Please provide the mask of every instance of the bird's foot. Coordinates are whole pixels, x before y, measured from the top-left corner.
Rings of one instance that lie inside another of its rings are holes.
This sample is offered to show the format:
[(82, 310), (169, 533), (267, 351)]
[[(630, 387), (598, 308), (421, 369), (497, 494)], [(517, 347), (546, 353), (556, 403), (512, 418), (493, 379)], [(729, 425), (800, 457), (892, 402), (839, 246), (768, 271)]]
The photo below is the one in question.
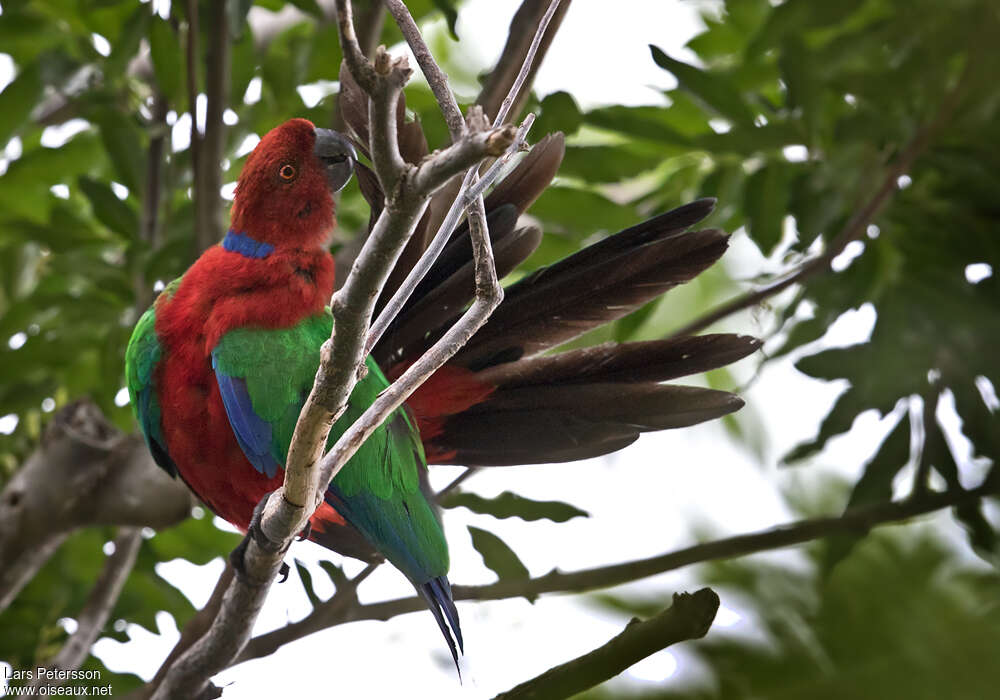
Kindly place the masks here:
[(306, 540), (311, 536), (312, 528), (311, 521), (306, 520), (306, 524), (297, 536), (297, 541), (302, 541)]
[[(247, 585), (259, 586), (267, 583), (250, 576), (246, 570), (245, 561), (245, 556), (250, 540), (253, 539), (259, 547), (270, 552), (281, 552), (281, 545), (269, 539), (262, 530), (260, 525), (263, 512), (270, 494), (266, 494), (255, 507), (246, 534), (239, 544), (229, 555), (229, 561), (234, 570), (235, 576)], [(290, 569), (286, 563), (282, 562), (279, 569), (279, 583), (283, 583), (288, 577)]]

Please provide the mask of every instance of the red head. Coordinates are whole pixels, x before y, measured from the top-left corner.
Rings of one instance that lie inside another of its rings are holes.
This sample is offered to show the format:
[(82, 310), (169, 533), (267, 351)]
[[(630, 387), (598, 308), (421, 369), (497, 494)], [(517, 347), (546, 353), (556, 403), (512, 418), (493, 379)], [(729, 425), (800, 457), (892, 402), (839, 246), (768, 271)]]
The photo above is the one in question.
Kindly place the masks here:
[(357, 155), (345, 137), (334, 131), (317, 128), (307, 119), (293, 119), (269, 131), (250, 155), (240, 175), (231, 214), (231, 230), (272, 245), (306, 248), (322, 244), (334, 225), (334, 209), (332, 193), (343, 187), (350, 178)]

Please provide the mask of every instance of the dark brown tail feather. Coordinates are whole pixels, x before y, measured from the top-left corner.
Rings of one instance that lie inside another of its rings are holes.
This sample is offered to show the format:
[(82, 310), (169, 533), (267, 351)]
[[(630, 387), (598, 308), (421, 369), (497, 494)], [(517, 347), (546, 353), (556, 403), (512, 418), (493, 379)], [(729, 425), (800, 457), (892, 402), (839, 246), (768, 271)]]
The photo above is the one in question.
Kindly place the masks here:
[(574, 384), (600, 382), (662, 382), (722, 367), (743, 358), (760, 348), (761, 341), (751, 336), (731, 334), (710, 334), (671, 339), (620, 343), (608, 343), (550, 355), (545, 355), (493, 366), (476, 374), (477, 379), (488, 384), (508, 388), (546, 384)]
[(683, 427), (720, 417), (739, 409), (744, 404), (740, 397), (724, 392), (693, 387), (646, 383), (639, 384), (609, 383), (499, 389), (484, 402), (446, 420), (440, 433), (425, 448), (430, 462), (482, 466), (498, 466), (571, 461), (600, 455), (620, 449), (635, 440), (641, 432)]
[[(725, 365), (758, 349), (759, 341), (744, 336), (720, 335), (599, 346), (545, 357), (539, 354), (600, 325), (623, 316), (680, 283), (688, 281), (716, 261), (726, 248), (728, 235), (716, 230), (685, 232), (713, 209), (714, 200), (699, 200), (627, 229), (533, 274), (506, 290), (506, 299), (488, 323), (450, 363), (473, 370), (475, 380), (496, 387), (486, 400), (456, 415), (443, 416), (442, 430), (425, 445), (430, 462), (485, 466), (570, 461), (607, 453), (631, 444), (641, 432), (690, 425), (727, 414), (741, 407), (742, 399), (728, 393), (690, 387), (668, 386), (659, 382)], [(447, 248), (373, 353), (387, 367), (418, 355), (442, 333), (473, 298), (473, 271), (467, 225), (455, 230)], [(544, 137), (485, 200), (501, 278), (535, 250), (541, 235), (536, 229), (516, 229), (516, 220), (553, 179), (564, 154), (564, 138), (559, 134)], [(403, 254), (378, 305), (382, 307), (428, 244), (427, 222), (440, 219), (440, 212), (428, 212)], [(350, 77), (342, 78), (342, 107), (347, 123), (367, 148), (367, 99)], [(401, 147), (408, 162), (427, 152), (419, 123), (405, 124), (402, 109), (398, 114)], [(383, 195), (373, 177), (361, 189), (376, 213), (381, 210)]]

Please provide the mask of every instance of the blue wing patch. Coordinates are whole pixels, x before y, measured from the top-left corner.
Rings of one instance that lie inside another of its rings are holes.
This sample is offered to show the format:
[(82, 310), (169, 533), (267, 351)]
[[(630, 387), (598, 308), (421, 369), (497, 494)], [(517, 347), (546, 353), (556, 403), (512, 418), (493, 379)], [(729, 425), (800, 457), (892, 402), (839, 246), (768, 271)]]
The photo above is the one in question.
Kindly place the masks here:
[(218, 369), (214, 351), (212, 362), (223, 402), (232, 428), (238, 442), (246, 457), (257, 470), (263, 473), (269, 478), (273, 478), (281, 466), (271, 453), (272, 431), (271, 425), (259, 417), (254, 410), (244, 379), (227, 375)]

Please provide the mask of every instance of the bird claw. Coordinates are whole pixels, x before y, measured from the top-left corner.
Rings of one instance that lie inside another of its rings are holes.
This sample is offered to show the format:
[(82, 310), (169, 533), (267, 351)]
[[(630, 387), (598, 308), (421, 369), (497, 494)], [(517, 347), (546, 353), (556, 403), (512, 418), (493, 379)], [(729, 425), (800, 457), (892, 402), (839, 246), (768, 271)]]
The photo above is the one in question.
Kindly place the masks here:
[[(262, 548), (268, 551), (275, 551), (275, 544), (263, 532), (260, 526), (262, 515), (270, 494), (266, 494), (255, 507), (245, 536), (229, 556), (229, 563), (233, 568), (235, 576), (245, 584), (253, 586), (261, 585), (261, 582), (251, 578), (246, 571), (245, 562), (245, 554), (250, 540), (253, 539)], [(288, 578), (290, 569), (286, 563), (282, 562), (279, 571), (279, 583), (283, 583)]]
[(310, 537), (312, 530), (312, 526), (311, 521), (307, 520), (305, 525), (297, 536), (297, 541), (302, 541), (306, 540)]

